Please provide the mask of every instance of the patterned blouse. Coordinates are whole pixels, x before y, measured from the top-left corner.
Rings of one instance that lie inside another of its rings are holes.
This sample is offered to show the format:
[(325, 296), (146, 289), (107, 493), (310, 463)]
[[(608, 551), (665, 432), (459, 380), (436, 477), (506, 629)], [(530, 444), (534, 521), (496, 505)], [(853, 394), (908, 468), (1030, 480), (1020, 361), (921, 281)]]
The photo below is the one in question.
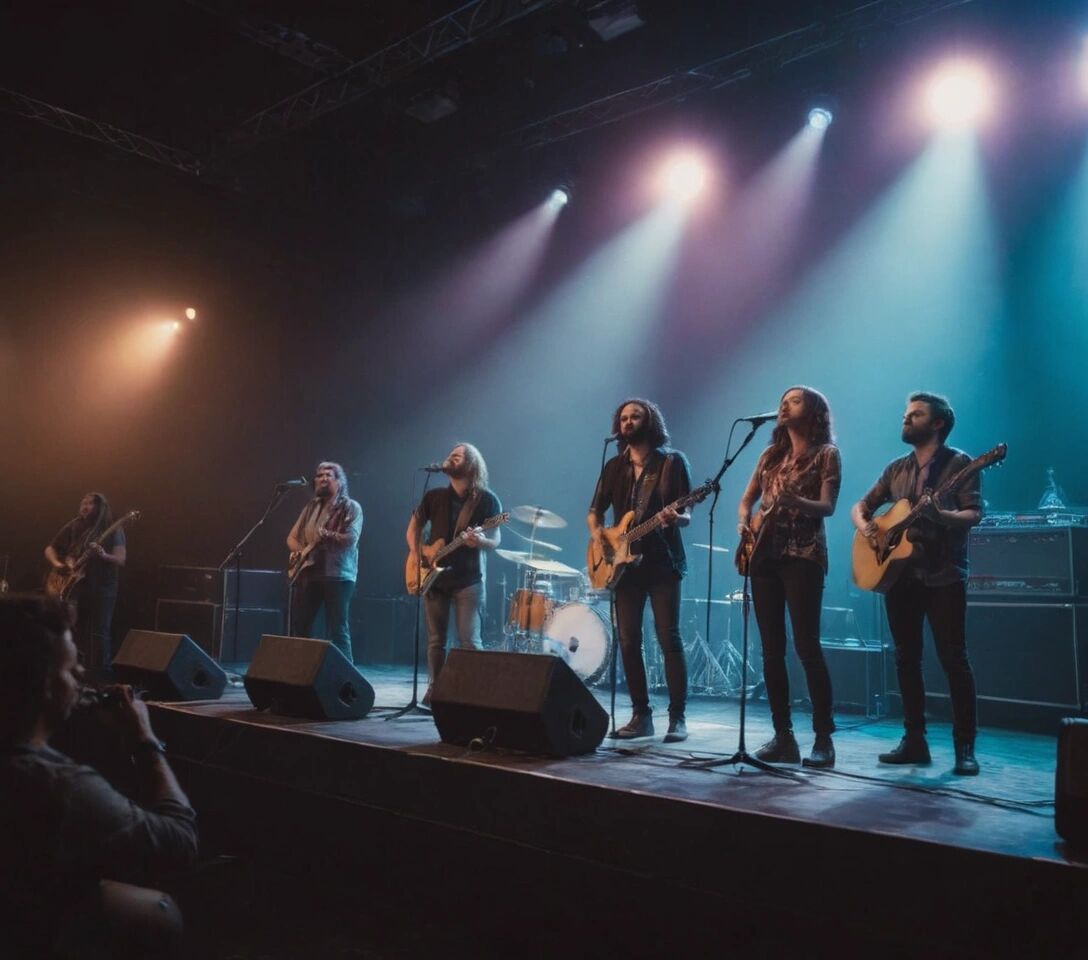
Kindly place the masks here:
[(771, 470), (765, 466), (771, 448), (765, 450), (756, 466), (755, 475), (761, 490), (760, 511), (769, 515), (766, 521), (770, 525), (762, 535), (752, 573), (758, 575), (758, 564), (787, 557), (806, 559), (818, 563), (826, 574), (828, 567), (827, 546), (823, 518), (803, 514), (795, 509), (772, 510), (778, 495), (783, 489), (803, 499), (819, 500), (824, 483), (830, 484), (832, 507), (836, 503), (841, 483), (841, 461), (838, 448), (833, 444), (824, 444), (813, 455), (794, 462), (791, 454)]

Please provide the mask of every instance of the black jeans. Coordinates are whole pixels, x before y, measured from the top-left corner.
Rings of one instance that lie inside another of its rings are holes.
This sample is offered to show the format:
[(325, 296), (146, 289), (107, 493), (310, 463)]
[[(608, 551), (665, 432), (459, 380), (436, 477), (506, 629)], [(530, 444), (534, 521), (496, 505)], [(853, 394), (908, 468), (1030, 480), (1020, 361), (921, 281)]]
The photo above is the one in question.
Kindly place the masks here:
[(355, 585), (354, 581), (310, 578), (303, 575), (295, 583), (292, 600), (291, 629), (294, 636), (311, 638), (318, 613), (324, 608), (325, 614), (325, 638), (340, 650), (350, 662), (354, 662), (349, 623), (349, 608)]
[(830, 735), (834, 730), (831, 681), (820, 643), (820, 622), (825, 573), (816, 562), (799, 558), (785, 557), (760, 565), (759, 575), (751, 578), (754, 609), (761, 637), (764, 678), (775, 732), (786, 732), (792, 727), (786, 653), (785, 615), (788, 608), (796, 652), (804, 670), (813, 712), (812, 725), (816, 735)]
[(643, 564), (625, 570), (615, 590), (615, 608), (622, 660), (634, 714), (651, 713), (642, 651), (643, 637), (642, 621), (646, 600), (650, 600), (658, 642), (663, 652), (666, 680), (670, 700), (669, 717), (683, 718), (685, 710), (687, 687), (687, 668), (679, 626), (680, 610), (680, 577), (671, 567)]
[(73, 639), (79, 653), (80, 661), (93, 681), (109, 679), (112, 657), (112, 617), (117, 598), (115, 592), (104, 592), (84, 585), (78, 589), (75, 598), (77, 617)]
[(923, 638), (923, 620), (928, 619), (934, 638), (938, 658), (947, 677), (953, 714), (953, 737), (958, 742), (974, 741), (977, 726), (975, 682), (967, 654), (965, 628), (966, 608), (966, 585), (963, 581), (943, 586), (927, 586), (918, 578), (903, 575), (886, 594), (886, 612), (895, 647), (896, 668), (903, 705), (905, 730), (910, 733), (925, 733), (925, 694), (922, 670)]

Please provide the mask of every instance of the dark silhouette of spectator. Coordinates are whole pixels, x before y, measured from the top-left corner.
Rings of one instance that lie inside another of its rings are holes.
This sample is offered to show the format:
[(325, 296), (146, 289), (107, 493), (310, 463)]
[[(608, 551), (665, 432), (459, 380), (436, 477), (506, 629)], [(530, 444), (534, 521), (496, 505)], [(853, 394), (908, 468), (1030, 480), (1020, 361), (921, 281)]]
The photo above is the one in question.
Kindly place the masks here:
[(116, 791), (95, 769), (79, 764), (50, 746), (50, 739), (67, 720), (83, 694), (82, 674), (65, 606), (41, 597), (0, 597), (0, 902), (7, 956), (60, 957), (167, 957), (179, 953), (182, 927), (180, 912), (169, 895), (144, 886), (166, 871), (192, 864), (197, 852), (196, 816), (167, 762), (162, 744), (155, 738), (145, 706), (126, 685), (109, 688), (98, 710), (107, 711), (131, 754), (139, 794), (137, 803)]

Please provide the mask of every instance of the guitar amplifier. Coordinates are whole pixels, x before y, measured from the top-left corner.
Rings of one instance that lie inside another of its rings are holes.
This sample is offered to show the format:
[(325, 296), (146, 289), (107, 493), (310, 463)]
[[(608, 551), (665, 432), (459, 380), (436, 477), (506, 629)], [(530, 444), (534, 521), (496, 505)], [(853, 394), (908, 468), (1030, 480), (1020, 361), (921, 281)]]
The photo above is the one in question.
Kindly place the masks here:
[(221, 628), (221, 605), (199, 601), (160, 599), (156, 602), (155, 632), (187, 635), (206, 653), (214, 659), (219, 659)]
[(970, 573), (968, 592), (972, 599), (1006, 598), (1022, 600), (1088, 599), (1088, 527), (1039, 525), (1002, 528), (976, 528), (971, 531), (969, 543)]
[[(234, 606), (238, 572), (233, 568), (223, 571), (213, 568), (165, 565), (158, 568), (158, 594), (159, 599), (209, 603)], [(271, 570), (242, 569), (238, 606), (251, 609), (268, 609), (285, 608), (288, 601), (288, 584), (283, 571)]]

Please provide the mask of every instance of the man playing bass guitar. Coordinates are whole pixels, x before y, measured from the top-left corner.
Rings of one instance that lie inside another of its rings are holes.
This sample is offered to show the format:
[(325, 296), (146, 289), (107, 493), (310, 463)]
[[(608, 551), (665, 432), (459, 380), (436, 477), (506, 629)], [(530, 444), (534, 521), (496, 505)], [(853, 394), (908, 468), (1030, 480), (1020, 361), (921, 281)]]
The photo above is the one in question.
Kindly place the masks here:
[(947, 675), (952, 709), (956, 775), (976, 775), (980, 769), (974, 754), (976, 730), (976, 704), (975, 683), (967, 652), (965, 632), (968, 530), (981, 520), (982, 504), (978, 474), (973, 475), (942, 503), (935, 503), (928, 494), (970, 462), (970, 456), (945, 444), (956, 418), (947, 398), (919, 391), (910, 396), (902, 424), (902, 440), (913, 447), (912, 453), (891, 462), (867, 494), (852, 508), (851, 517), (859, 532), (874, 542), (878, 530), (871, 517), (880, 505), (904, 499), (915, 505), (925, 503), (919, 517), (906, 534), (921, 549), (885, 594), (886, 613), (895, 648), (896, 668), (903, 705), (905, 734), (895, 750), (879, 755), (880, 762), (890, 764), (929, 764), (931, 757), (926, 739), (925, 696), (922, 671), (923, 621), (929, 619), (940, 663)]
[(612, 432), (618, 435), (619, 454), (607, 462), (599, 478), (587, 518), (590, 535), (598, 541), (603, 539), (602, 522), (610, 506), (617, 521), (631, 510), (636, 524), (659, 512), (664, 522), (632, 546), (642, 559), (627, 566), (614, 587), (615, 609), (622, 659), (633, 710), (631, 720), (616, 732), (623, 739), (652, 736), (654, 729), (642, 651), (642, 621), (646, 600), (650, 600), (658, 641), (662, 648), (669, 699), (669, 724), (665, 742), (678, 742), (687, 738), (685, 715), (688, 671), (679, 627), (681, 580), (686, 570), (686, 559), (679, 529), (691, 520), (686, 510), (680, 514), (670, 504), (691, 492), (690, 471), (685, 455), (666, 446), (670, 439), (659, 406), (645, 399), (629, 399), (619, 406), (613, 415)]

